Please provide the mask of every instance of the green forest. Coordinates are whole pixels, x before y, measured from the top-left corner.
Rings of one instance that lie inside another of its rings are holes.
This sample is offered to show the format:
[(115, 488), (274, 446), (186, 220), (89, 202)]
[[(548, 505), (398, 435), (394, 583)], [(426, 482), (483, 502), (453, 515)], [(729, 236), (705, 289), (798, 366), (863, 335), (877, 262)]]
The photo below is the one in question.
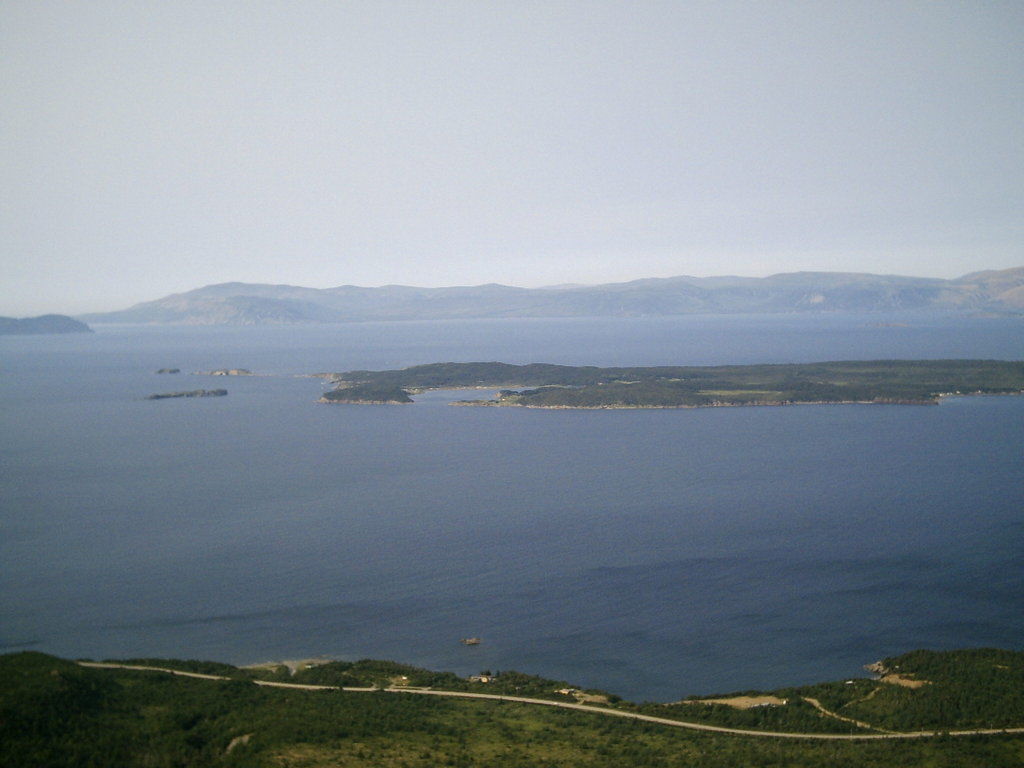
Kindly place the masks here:
[(610, 368), (566, 366), (543, 364), (515, 365), (497, 362), (437, 363), (387, 371), (352, 371), (334, 374), (340, 388), (324, 396), (329, 399), (347, 399), (362, 386), (403, 394), (430, 389), (481, 387), (502, 388), (496, 400), (464, 401), (474, 405), (503, 405), (555, 408), (703, 407), (729, 405), (775, 405), (799, 403), (838, 403), (842, 402), (932, 404), (946, 394), (1007, 394), (1024, 392), (1024, 362), (977, 360), (883, 360), (736, 366), (673, 366)]
[[(34, 651), (0, 656), (0, 764), (12, 768), (24, 766), (411, 766), (551, 766), (772, 767), (895, 766), (1018, 766), (1024, 763), (1024, 735), (940, 736), (900, 741), (818, 741), (703, 733), (597, 714), (509, 702), (461, 700), (393, 692), (317, 691), (260, 687), (254, 679), (368, 687), (428, 685), (439, 689), (482, 690), (554, 697), (566, 684), (513, 672), (496, 672), (484, 683), (386, 661), (333, 662), (291, 672), (284, 666), (244, 669), (214, 662), (138, 659), (131, 662), (219, 675), (229, 680), (199, 680), (159, 672), (88, 668)], [(692, 698), (675, 704), (632, 704), (611, 698), (605, 706), (656, 713), (660, 716), (808, 733), (841, 730), (842, 723), (808, 706), (802, 697), (812, 696), (830, 711), (866, 719), (877, 728), (905, 730), (1024, 725), (1024, 653), (985, 649), (951, 652), (918, 651), (882, 661), (884, 673), (919, 684), (913, 688), (866, 678), (771, 692), (792, 704), (741, 710)]]

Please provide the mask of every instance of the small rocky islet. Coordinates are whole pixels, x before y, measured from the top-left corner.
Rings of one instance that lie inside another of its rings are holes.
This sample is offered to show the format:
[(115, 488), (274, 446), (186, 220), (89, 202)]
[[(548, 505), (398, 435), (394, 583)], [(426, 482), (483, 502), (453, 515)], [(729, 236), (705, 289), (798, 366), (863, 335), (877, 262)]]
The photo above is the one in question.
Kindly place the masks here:
[(228, 394), (227, 389), (214, 389), (210, 390), (202, 389), (197, 390), (164, 393), (159, 393), (150, 395), (145, 399), (150, 400), (156, 400), (180, 398), (220, 397)]

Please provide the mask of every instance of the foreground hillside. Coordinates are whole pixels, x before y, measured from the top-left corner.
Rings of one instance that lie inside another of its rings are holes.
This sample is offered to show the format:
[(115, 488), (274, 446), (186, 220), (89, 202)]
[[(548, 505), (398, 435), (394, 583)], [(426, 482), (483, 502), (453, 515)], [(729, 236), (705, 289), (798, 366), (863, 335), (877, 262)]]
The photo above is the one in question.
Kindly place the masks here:
[[(161, 672), (87, 668), (40, 653), (23, 653), (0, 657), (0, 764), (7, 766), (513, 766), (861, 766), (1018, 766), (1024, 763), (1024, 735), (947, 736), (875, 741), (832, 741), (698, 732), (600, 714), (600, 707), (715, 722), (739, 721), (749, 729), (809, 732), (885, 733), (878, 729), (957, 728), (1024, 724), (1024, 653), (990, 650), (940, 653), (917, 652), (881, 662), (883, 678), (746, 694), (748, 701), (774, 697), (781, 703), (750, 706), (724, 696), (665, 705), (634, 706), (594, 692), (564, 691), (566, 684), (508, 672), (477, 682), (386, 662), (332, 663), (291, 673), (283, 667), (247, 670), (211, 663), (148, 660), (153, 664), (221, 676), (227, 679), (194, 679)], [(256, 686), (255, 677), (310, 684), (412, 686), (528, 693), (546, 698), (587, 697), (599, 711), (583, 712), (495, 700), (472, 701), (398, 692), (285, 689)], [(851, 720), (870, 717), (871, 730), (836, 718), (837, 713)]]

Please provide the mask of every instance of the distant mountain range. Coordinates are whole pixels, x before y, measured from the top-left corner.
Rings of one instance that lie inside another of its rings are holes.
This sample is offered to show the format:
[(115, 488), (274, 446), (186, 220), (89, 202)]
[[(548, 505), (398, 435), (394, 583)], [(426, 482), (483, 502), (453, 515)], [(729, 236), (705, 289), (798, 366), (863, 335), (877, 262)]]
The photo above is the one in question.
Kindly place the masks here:
[(656, 278), (592, 286), (570, 285), (531, 289), (494, 284), (460, 287), (427, 288), (393, 285), (373, 288), (352, 286), (319, 289), (282, 285), (231, 283), (212, 285), (137, 305), (121, 311), (83, 315), (80, 319), (93, 323), (226, 324), (247, 325), (361, 321), (549, 317), (619, 317), (691, 314), (909, 310), (930, 309), (1024, 313), (1024, 267), (1006, 270), (975, 272), (953, 280), (872, 274), (817, 272), (784, 273), (764, 278), (727, 277), (688, 277)]
[(0, 317), (0, 335), (26, 335), (49, 334), (78, 333), (89, 333), (93, 330), (83, 323), (64, 315), (49, 314), (37, 317), (20, 319), (7, 317)]

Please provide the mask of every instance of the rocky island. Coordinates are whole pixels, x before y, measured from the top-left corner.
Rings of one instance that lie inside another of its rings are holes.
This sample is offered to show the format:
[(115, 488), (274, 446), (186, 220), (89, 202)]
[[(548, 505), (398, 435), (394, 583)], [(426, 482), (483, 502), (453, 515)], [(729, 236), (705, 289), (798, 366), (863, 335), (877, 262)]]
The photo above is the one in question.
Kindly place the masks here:
[(250, 376), (254, 375), (252, 371), (244, 368), (225, 368), (209, 371), (196, 371), (194, 375), (223, 376)]
[(437, 363), (384, 371), (351, 371), (333, 375), (339, 388), (324, 395), (323, 402), (406, 402), (410, 400), (366, 396), (362, 393), (391, 392), (395, 397), (429, 389), (500, 388), (495, 399), (459, 401), (457, 405), (551, 408), (678, 408), (837, 403), (908, 404), (936, 404), (943, 396), (963, 394), (1018, 394), (1024, 391), (1024, 362), (988, 360), (881, 360), (785, 364), (718, 366), (597, 367), (542, 364), (514, 365), (496, 362)]
[(198, 390), (154, 394), (147, 397), (146, 400), (156, 400), (176, 398), (219, 397), (228, 395), (227, 389), (217, 389), (209, 390), (202, 389)]

